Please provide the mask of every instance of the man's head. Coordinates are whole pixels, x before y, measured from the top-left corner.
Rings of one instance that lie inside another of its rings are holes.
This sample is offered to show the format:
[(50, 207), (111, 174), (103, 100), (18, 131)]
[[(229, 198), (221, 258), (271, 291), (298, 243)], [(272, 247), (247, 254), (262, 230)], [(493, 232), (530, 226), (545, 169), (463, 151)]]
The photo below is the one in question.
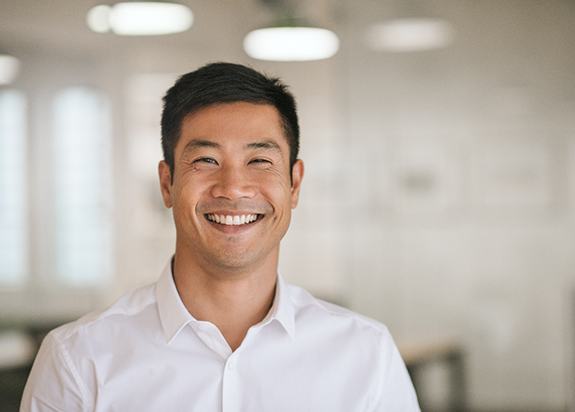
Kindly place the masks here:
[(176, 254), (185, 255), (188, 261), (213, 273), (253, 273), (259, 269), (268, 272), (276, 270), (280, 242), (287, 230), (291, 219), (291, 210), (297, 206), (303, 173), (303, 162), (297, 159), (298, 143), (298, 128), (294, 99), (277, 79), (269, 79), (247, 67), (231, 64), (219, 63), (206, 66), (181, 78), (167, 93), (162, 121), (164, 160), (159, 163), (159, 177), (164, 204), (172, 209), (177, 233)]
[(243, 102), (272, 105), (278, 111), (290, 150), (290, 171), (297, 158), (299, 150), (299, 128), (295, 100), (284, 84), (277, 78), (271, 78), (243, 65), (220, 62), (206, 65), (197, 70), (181, 76), (175, 84), (168, 91), (164, 97), (164, 107), (161, 120), (162, 144), (164, 159), (169, 166), (172, 180), (174, 172), (174, 151), (180, 136), (182, 123), (185, 117), (203, 108), (214, 105), (226, 103)]

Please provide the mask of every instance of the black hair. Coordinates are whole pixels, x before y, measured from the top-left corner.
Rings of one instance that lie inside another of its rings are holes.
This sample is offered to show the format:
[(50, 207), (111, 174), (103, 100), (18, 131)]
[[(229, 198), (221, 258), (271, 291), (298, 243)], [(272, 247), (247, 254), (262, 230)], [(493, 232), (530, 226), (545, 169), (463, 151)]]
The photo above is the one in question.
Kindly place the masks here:
[(206, 65), (194, 71), (181, 76), (167, 92), (163, 99), (164, 103), (161, 122), (161, 140), (164, 159), (169, 166), (172, 180), (174, 173), (174, 152), (181, 133), (181, 126), (185, 117), (203, 108), (218, 104), (238, 102), (244, 102), (273, 105), (279, 113), (290, 150), (290, 173), (297, 158), (299, 150), (299, 127), (295, 99), (286, 86), (277, 78), (268, 77), (251, 68), (238, 64), (219, 62)]

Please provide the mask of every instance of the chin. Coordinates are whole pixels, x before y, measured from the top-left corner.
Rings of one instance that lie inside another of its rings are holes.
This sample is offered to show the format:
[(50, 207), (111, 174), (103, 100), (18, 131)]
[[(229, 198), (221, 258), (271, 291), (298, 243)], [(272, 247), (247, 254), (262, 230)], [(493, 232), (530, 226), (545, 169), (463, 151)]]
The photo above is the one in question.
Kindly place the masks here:
[(254, 264), (257, 260), (255, 257), (251, 256), (246, 252), (239, 252), (225, 253), (219, 256), (212, 261), (224, 270), (233, 271), (239, 270), (243, 268), (246, 268)]

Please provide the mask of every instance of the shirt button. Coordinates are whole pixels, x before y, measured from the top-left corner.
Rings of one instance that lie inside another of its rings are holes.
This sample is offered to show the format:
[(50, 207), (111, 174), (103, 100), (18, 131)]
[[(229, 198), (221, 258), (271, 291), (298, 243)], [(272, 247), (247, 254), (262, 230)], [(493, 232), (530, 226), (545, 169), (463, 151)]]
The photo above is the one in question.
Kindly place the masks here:
[(229, 370), (233, 370), (235, 369), (235, 365), (236, 363), (234, 359), (229, 359), (227, 363), (227, 369)]

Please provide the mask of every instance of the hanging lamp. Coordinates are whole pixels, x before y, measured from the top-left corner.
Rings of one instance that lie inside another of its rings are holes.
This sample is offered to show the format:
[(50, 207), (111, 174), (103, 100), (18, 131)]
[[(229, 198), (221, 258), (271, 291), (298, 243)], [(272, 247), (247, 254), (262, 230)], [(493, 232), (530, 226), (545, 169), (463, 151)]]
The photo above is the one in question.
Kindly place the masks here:
[(184, 5), (170, 2), (154, 1), (135, 1), (133, 2), (121, 2), (110, 5), (101, 4), (90, 9), (86, 18), (87, 25), (93, 32), (104, 33), (111, 32), (118, 35), (133, 36), (161, 35), (177, 33), (188, 30), (193, 25), (193, 14), (190, 8)]
[(243, 42), (245, 52), (254, 59), (274, 61), (305, 61), (327, 59), (336, 54), (339, 48), (339, 38), (333, 31), (311, 23), (307, 20), (295, 17), (295, 4), (287, 0), (259, 0), (264, 5), (274, 9), (274, 13), (277, 17), (271, 24), (255, 29), (246, 35)]

